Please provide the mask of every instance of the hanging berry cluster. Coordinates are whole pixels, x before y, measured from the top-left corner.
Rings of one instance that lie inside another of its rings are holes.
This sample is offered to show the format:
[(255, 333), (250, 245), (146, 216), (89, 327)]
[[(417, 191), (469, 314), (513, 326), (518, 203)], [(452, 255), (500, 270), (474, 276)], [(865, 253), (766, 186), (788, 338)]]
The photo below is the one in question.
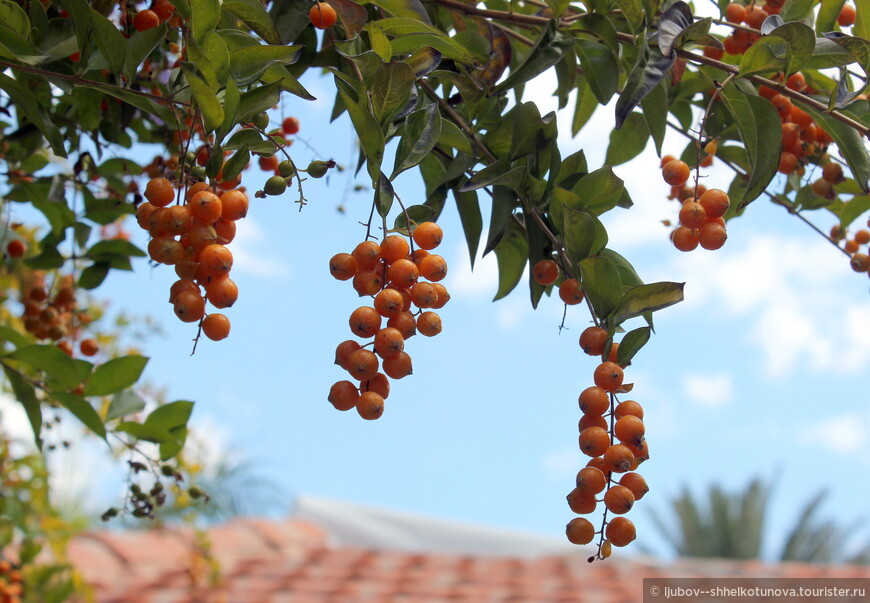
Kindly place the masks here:
[(187, 188), (183, 203), (172, 205), (178, 193), (169, 180), (159, 176), (148, 182), (144, 195), (147, 201), (140, 204), (136, 211), (137, 221), (151, 236), (147, 249), (153, 262), (173, 266), (179, 279), (170, 288), (169, 302), (173, 304), (175, 314), (183, 322), (199, 322), (203, 334), (211, 340), (225, 339), (230, 331), (230, 320), (222, 313), (206, 313), (206, 302), (217, 309), (230, 308), (238, 299), (238, 286), (229, 276), (234, 257), (227, 246), (235, 238), (236, 222), (247, 214), (250, 201), (243, 190), (230, 190), (217, 192), (201, 181)]
[(344, 411), (355, 408), (364, 419), (371, 420), (381, 417), (390, 389), (389, 379), (400, 379), (412, 374), (412, 358), (404, 349), (405, 341), (417, 333), (429, 337), (439, 334), (442, 329), (441, 317), (433, 310), (442, 308), (451, 296), (440, 282), (447, 274), (447, 263), (442, 256), (428, 253), (440, 244), (443, 234), (441, 228), (433, 222), (423, 222), (414, 228), (411, 239), (419, 248), (413, 249), (407, 237), (397, 234), (387, 235), (380, 244), (367, 240), (359, 243), (351, 253), (338, 253), (330, 259), (329, 270), (333, 277), (343, 281), (352, 280), (353, 287), (361, 297), (372, 296), (372, 304), (359, 307), (350, 314), (349, 323), (352, 333), (363, 340), (372, 339), (363, 345), (352, 339), (340, 343), (336, 349), (335, 363), (347, 371), (354, 380), (340, 380), (331, 387), (328, 399), (336, 409)]

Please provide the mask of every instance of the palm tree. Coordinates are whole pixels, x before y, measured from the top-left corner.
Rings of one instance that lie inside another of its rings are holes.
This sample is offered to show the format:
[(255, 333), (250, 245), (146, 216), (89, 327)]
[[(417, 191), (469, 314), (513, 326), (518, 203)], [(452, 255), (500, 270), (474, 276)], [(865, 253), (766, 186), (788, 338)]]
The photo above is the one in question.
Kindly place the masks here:
[[(767, 510), (772, 487), (756, 477), (743, 492), (727, 493), (718, 485), (710, 486), (706, 503), (697, 501), (687, 487), (670, 504), (670, 521), (666, 521), (660, 513), (651, 510), (654, 523), (671, 548), (678, 556), (707, 558), (758, 559), (762, 557)], [(823, 490), (808, 500), (798, 515), (778, 553), (777, 560), (816, 563), (870, 563), (870, 541), (855, 552), (848, 553), (847, 543), (856, 533), (855, 526), (840, 526), (834, 520), (821, 518), (819, 512), (826, 495)]]

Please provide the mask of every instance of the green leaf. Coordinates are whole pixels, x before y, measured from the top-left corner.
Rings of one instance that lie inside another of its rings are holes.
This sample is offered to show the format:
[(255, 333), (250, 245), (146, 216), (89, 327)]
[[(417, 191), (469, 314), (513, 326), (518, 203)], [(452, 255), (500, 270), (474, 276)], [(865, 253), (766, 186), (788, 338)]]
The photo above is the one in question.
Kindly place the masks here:
[(615, 128), (619, 129), (636, 106), (664, 79), (665, 75), (675, 60), (675, 54), (664, 56), (658, 46), (650, 46), (644, 41), (640, 49), (637, 62), (630, 73), (616, 104), (616, 121)]
[(340, 96), (347, 109), (353, 125), (360, 142), (361, 149), (365, 156), (368, 170), (371, 177), (373, 186), (377, 186), (380, 176), (380, 167), (383, 160), (385, 143), (383, 131), (374, 116), (348, 96), (344, 91), (340, 91)]
[(90, 247), (84, 256), (93, 259), (100, 259), (105, 256), (118, 255), (141, 257), (145, 257), (148, 255), (131, 242), (121, 239), (112, 239), (99, 241)]
[(592, 91), (587, 79), (583, 78), (577, 85), (577, 91), (575, 109), (571, 128), (572, 136), (575, 136), (589, 120), (599, 104)]
[(54, 153), (61, 157), (67, 157), (60, 132), (33, 92), (4, 73), (0, 73), (0, 87), (6, 94), (18, 110), (37, 127), (49, 143)]
[(412, 91), (416, 77), (412, 68), (407, 63), (399, 62), (381, 64), (376, 72), (371, 89), (372, 106), (376, 118), (382, 123), (388, 122), (392, 116), (406, 105)]
[(379, 214), (382, 218), (386, 219), (390, 211), (395, 195), (392, 184), (383, 173), (380, 173), (374, 193), (375, 197), (375, 204)]
[(464, 64), (476, 67), (478, 62), (471, 53), (466, 50), (463, 46), (454, 40), (442, 34), (438, 35), (423, 33), (413, 33), (394, 38), (391, 42), (391, 55), (411, 55), (422, 47), (430, 47), (438, 51), (445, 57)]
[(785, 72), (786, 76), (803, 69), (815, 50), (816, 40), (815, 33), (812, 28), (802, 23), (796, 22), (790, 22), (775, 28), (769, 35), (777, 37), (785, 41), (788, 49)]
[(219, 0), (190, 0), (191, 12), (191, 20), (189, 24), (193, 37), (198, 41), (202, 39), (206, 33), (214, 31), (220, 20), (221, 5)]
[(861, 135), (852, 128), (826, 113), (821, 112), (807, 105), (802, 108), (827, 132), (831, 135), (849, 166), (852, 172), (853, 177), (864, 192), (868, 192), (868, 178), (870, 178), (870, 158)]
[(493, 301), (503, 298), (514, 289), (522, 277), (528, 258), (528, 243), (525, 235), (519, 225), (512, 221), (494, 250), (497, 258), (499, 279), (498, 289)]
[(605, 159), (606, 165), (615, 166), (627, 162), (641, 153), (646, 147), (649, 137), (649, 133), (644, 118), (640, 113), (632, 112), (626, 119), (624, 123), (628, 127), (611, 130), (610, 139)]
[(160, 443), (159, 450), (160, 460), (165, 461), (171, 459), (182, 450), (189, 431), (187, 427), (181, 427), (170, 430), (171, 439)]
[(18, 401), (22, 404), (32, 428), (36, 445), (40, 451), (42, 448), (41, 432), (42, 422), (41, 406), (37, 397), (33, 386), (29, 383), (17, 372), (4, 364), (3, 368), (13, 393)]
[(235, 122), (238, 123), (248, 122), (258, 113), (265, 111), (278, 104), (280, 96), (281, 87), (279, 82), (274, 82), (253, 88), (241, 94), (236, 111)]
[(600, 255), (598, 256), (588, 257), (580, 261), (578, 265), (580, 272), (584, 291), (597, 316), (607, 316), (618, 306), (622, 297), (622, 284), (616, 264), (609, 258)]
[(91, 404), (83, 396), (67, 393), (57, 393), (52, 396), (66, 408), (88, 428), (103, 439), (106, 440), (106, 429), (100, 416)]
[[(166, 24), (163, 23), (158, 26), (141, 32), (136, 32), (127, 40), (126, 51), (124, 59), (124, 74), (130, 80), (134, 80), (139, 67), (147, 56), (150, 55), (154, 48), (166, 38), (168, 29)], [(106, 88), (105, 92), (120, 97), (112, 92), (112, 87)], [(133, 101), (128, 101), (130, 105), (138, 106)], [(129, 96), (129, 91), (123, 91), (128, 93)]]
[(617, 326), (629, 319), (649, 312), (653, 312), (675, 304), (683, 300), (683, 293), (684, 283), (664, 282), (660, 282), (637, 286), (627, 291), (621, 300), (611, 319), (612, 325)]
[(832, 41), (843, 48), (850, 53), (859, 64), (866, 74), (870, 76), (870, 41), (860, 38), (844, 35), (838, 32), (832, 32), (824, 34), (825, 38)]
[(419, 164), (434, 148), (441, 134), (442, 119), (436, 103), (431, 103), (424, 109), (414, 112), (406, 118), (401, 139), (395, 157), (395, 166), (389, 180), (395, 179), (398, 174)]
[(372, 3), (380, 7), (396, 17), (404, 17), (421, 21), (422, 23), (431, 24), (428, 13), (419, 0), (377, 0)]
[(651, 327), (641, 327), (627, 332), (620, 342), (617, 351), (617, 363), (623, 366), (627, 366), (628, 364), (640, 349), (650, 340)]
[(686, 3), (681, 0), (677, 0), (660, 17), (657, 34), (657, 42), (661, 53), (666, 56), (673, 56), (673, 49), (678, 46), (679, 38), (687, 28), (691, 26), (693, 22), (693, 17), (691, 9)]
[(146, 425), (153, 425), (161, 427), (167, 430), (172, 430), (181, 427), (185, 427), (192, 413), (194, 403), (190, 401), (180, 400), (160, 406), (150, 413), (145, 422)]
[(168, 123), (174, 123), (175, 120), (173, 115), (164, 105), (158, 104), (149, 98), (141, 96), (133, 91), (113, 86), (106, 87), (82, 83), (78, 83), (77, 86), (90, 87), (105, 93), (143, 111), (149, 115), (153, 115)]
[(108, 421), (123, 417), (140, 412), (145, 408), (146, 404), (143, 398), (131, 390), (124, 390), (114, 395), (108, 408), (105, 420)]
[(473, 268), (482, 232), (483, 225), (481, 212), (478, 199), (476, 192), (461, 192), (454, 188), (453, 193), (468, 248), (471, 268)]
[(28, 365), (38, 371), (45, 373), (47, 377), (56, 382), (62, 389), (73, 389), (82, 383), (88, 376), (92, 367), (88, 362), (74, 360), (68, 356), (55, 345), (45, 344), (33, 344), (16, 350), (6, 357)]
[(788, 47), (783, 39), (767, 36), (756, 41), (743, 55), (741, 59), (739, 72), (741, 77), (746, 77), (759, 74), (769, 74), (785, 69), (788, 52)]
[[(819, 11), (816, 21), (816, 32), (823, 36), (825, 32), (831, 32), (835, 27), (836, 22), (843, 5), (845, 4), (845, 0), (821, 0)], [(783, 6), (784, 11), (791, 2), (790, 2)]]
[(640, 32), (643, 26), (645, 17), (643, 3), (639, 0), (615, 0), (616, 6), (619, 8), (629, 25), (630, 30), (634, 33)]
[[(335, 9), (347, 37), (351, 38), (360, 32), (366, 24), (368, 20), (368, 12), (362, 5), (350, 0), (331, 0), (330, 5)], [(387, 57), (386, 61), (391, 60)]]
[(581, 204), (577, 209), (585, 209), (596, 215), (600, 215), (616, 206), (623, 195), (625, 189), (623, 180), (617, 177), (609, 166), (605, 166), (582, 177), (571, 190), (579, 196)]
[(617, 90), (619, 82), (619, 65), (615, 56), (609, 49), (596, 42), (577, 40), (576, 48), (587, 83), (600, 104), (607, 104)]
[(78, 282), (79, 286), (87, 290), (93, 290), (100, 286), (108, 275), (111, 265), (107, 262), (95, 262), (81, 271)]
[(746, 149), (750, 165), (748, 185), (740, 200), (731, 199), (739, 208), (760, 196), (777, 172), (781, 146), (781, 123), (778, 115), (772, 104), (767, 99), (743, 92), (732, 82), (721, 89), (721, 95), (735, 119), (740, 136)]
[(203, 117), (205, 128), (208, 133), (217, 130), (221, 125), (224, 119), (224, 111), (223, 107), (215, 94), (205, 82), (197, 76), (186, 66), (182, 64), (182, 70), (190, 87), (197, 105)]
[(501, 185), (509, 187), (515, 190), (523, 190), (528, 174), (528, 168), (521, 166), (510, 169), (510, 162), (505, 159), (500, 159), (475, 174), (460, 188), (461, 193), (479, 189), (486, 186)]
[(667, 126), (668, 104), (668, 95), (663, 83), (654, 88), (642, 99), (641, 104), (644, 119), (648, 130), (653, 139), (656, 149), (657, 154), (661, 156), (663, 143)]
[(600, 220), (587, 211), (577, 210), (565, 207), (562, 211), (562, 222), (560, 229), (564, 239), (566, 252), (572, 263), (576, 265), (582, 260), (601, 251), (607, 244), (607, 232)]
[(0, 26), (16, 33), (26, 38), (30, 36), (30, 20), (26, 12), (17, 4), (8, 0), (2, 0), (0, 3)]
[(97, 46), (109, 65), (109, 69), (114, 73), (120, 72), (124, 64), (127, 42), (123, 35), (114, 23), (91, 7), (91, 18), (95, 31), (94, 37)]
[(511, 69), (510, 75), (494, 88), (493, 93), (496, 94), (516, 87), (532, 79), (555, 65), (569, 52), (573, 50), (573, 38), (558, 31), (556, 27), (556, 21), (552, 20), (543, 30), (535, 43), (520, 65)]
[(229, 64), (230, 72), (233, 78), (245, 85), (254, 81), (271, 65), (277, 63), (289, 64), (297, 60), (301, 46), (277, 46), (257, 45), (233, 50), (229, 54)]
[(84, 392), (85, 396), (100, 396), (114, 394), (135, 384), (141, 375), (148, 361), (146, 357), (132, 355), (113, 359), (96, 367), (86, 384)]
[(137, 439), (157, 443), (174, 440), (168, 429), (156, 424), (144, 424), (128, 421), (120, 423), (116, 428), (116, 431), (130, 434)]
[(831, 40), (824, 38), (816, 40), (816, 46), (813, 55), (807, 62), (805, 66), (806, 69), (822, 69), (845, 66), (855, 61), (855, 57), (842, 47)]
[(268, 12), (258, 0), (223, 0), (220, 6), (222, 9), (232, 14), (240, 20), (261, 37), (269, 44), (278, 45), (282, 44), (282, 40), (274, 23)]
[[(810, 14), (814, 6), (819, 0), (790, 0), (783, 5), (779, 14), (785, 22), (802, 21)], [(831, 29), (830, 27), (823, 31), (827, 31)]]

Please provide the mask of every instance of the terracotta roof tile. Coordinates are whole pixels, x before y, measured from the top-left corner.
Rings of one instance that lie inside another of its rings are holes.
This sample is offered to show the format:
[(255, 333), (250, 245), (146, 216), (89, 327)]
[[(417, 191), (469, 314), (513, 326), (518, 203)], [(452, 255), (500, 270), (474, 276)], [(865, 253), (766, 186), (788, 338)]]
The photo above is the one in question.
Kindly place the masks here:
[(387, 551), (328, 545), (328, 535), (314, 525), (293, 520), (275, 521), (242, 518), (208, 531), (213, 555), (220, 567), (220, 582), (210, 585), (202, 558), (198, 559), (191, 531), (180, 529), (139, 532), (107, 532), (86, 534), (73, 540), (69, 556), (93, 586), (99, 603), (572, 603), (625, 603), (643, 600), (642, 577), (717, 577), (740, 576), (798, 577), (870, 577), (870, 567), (828, 567), (794, 563), (771, 565), (755, 562), (685, 559), (671, 562), (624, 557), (593, 564), (586, 563), (586, 554), (556, 555), (537, 558), (496, 557)]

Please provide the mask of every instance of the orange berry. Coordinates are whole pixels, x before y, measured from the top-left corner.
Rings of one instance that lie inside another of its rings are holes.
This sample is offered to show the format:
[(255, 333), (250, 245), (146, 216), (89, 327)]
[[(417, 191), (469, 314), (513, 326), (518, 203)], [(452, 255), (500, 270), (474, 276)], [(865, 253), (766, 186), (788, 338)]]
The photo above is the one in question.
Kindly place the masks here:
[(559, 287), (559, 296), (562, 301), (568, 305), (576, 305), (582, 302), (586, 295), (580, 286), (580, 282), (573, 278), (568, 278), (563, 281)]
[(364, 392), (367, 391), (372, 391), (377, 393), (384, 399), (388, 398), (390, 391), (390, 385), (387, 376), (382, 373), (378, 373), (375, 377), (360, 383), (360, 391)]
[(416, 319), (412, 314), (406, 311), (402, 311), (388, 319), (387, 326), (395, 328), (399, 330), (405, 340), (408, 339), (416, 334)]
[(588, 427), (579, 433), (579, 446), (582, 452), (587, 455), (593, 457), (601, 456), (610, 446), (610, 434), (602, 427)]
[(665, 165), (671, 161), (675, 160), (676, 158), (672, 155), (667, 155), (663, 157), (662, 157), (660, 161), (660, 168), (664, 168)]
[(217, 277), (210, 280), (206, 287), (206, 296), (208, 300), (214, 307), (219, 309), (226, 308), (233, 306), (237, 300), (239, 292), (236, 283), (226, 275)]
[(196, 322), (203, 318), (205, 311), (205, 300), (199, 293), (191, 290), (186, 290), (179, 293), (174, 303), (174, 311), (177, 317), (183, 322)]
[(687, 228), (683, 226), (679, 226), (672, 233), (671, 238), (674, 245), (678, 250), (685, 252), (693, 250), (698, 246), (700, 238), (700, 232), (699, 230)]
[(229, 243), (235, 238), (236, 230), (236, 225), (234, 221), (225, 220), (224, 218), (219, 218), (214, 224), (213, 228), (214, 228), (216, 236), (215, 242), (225, 245)]
[(793, 105), (789, 98), (782, 94), (775, 94), (770, 100), (774, 107), (781, 117), (786, 117), (790, 115), (792, 111)]
[(335, 364), (346, 370), (348, 370), (350, 354), (359, 349), (361, 349), (361, 345), (355, 340), (346, 340), (339, 344), (336, 349), (335, 356)]
[(225, 315), (218, 313), (212, 313), (205, 316), (202, 322), (202, 330), (206, 337), (214, 341), (224, 340), (229, 335), (231, 326), (229, 320)]
[(622, 547), (626, 546), (636, 539), (636, 529), (633, 523), (628, 519), (624, 517), (615, 517), (609, 521), (605, 530), (605, 534), (609, 542), (614, 546)]
[(224, 193), (220, 196), (221, 204), (221, 217), (225, 220), (232, 221), (236, 221), (245, 217), (249, 208), (249, 200), (247, 195), (242, 190), (231, 190)]
[(197, 182), (188, 188), (185, 194), (185, 200), (190, 201), (197, 193), (208, 190), (209, 186), (204, 182)]
[(727, 5), (725, 12), (726, 20), (731, 23), (739, 24), (744, 22), (747, 16), (746, 8), (742, 5), (737, 3), (732, 3)]
[(223, 276), (229, 273), (233, 264), (233, 257), (231, 252), (226, 246), (218, 244), (212, 244), (205, 247), (201, 252), (199, 258), (200, 268), (199, 266), (198, 276), (205, 276), (205, 281)]
[(837, 19), (837, 23), (842, 27), (846, 27), (854, 25), (856, 21), (856, 11), (855, 7), (848, 5), (844, 5), (841, 10), (839, 14)]
[(26, 253), (27, 249), (26, 244), (22, 240), (18, 239), (12, 239), (7, 245), (6, 252), (9, 257), (16, 258), (20, 258)]
[(597, 494), (603, 491), (606, 486), (607, 480), (605, 473), (600, 469), (596, 467), (584, 467), (577, 473), (576, 480), (576, 487), (579, 492), (586, 494)]
[(608, 471), (616, 473), (624, 473), (630, 469), (634, 460), (634, 455), (630, 448), (623, 444), (616, 444), (608, 447), (603, 454), (604, 464)]
[(350, 317), (349, 322), (351, 330), (354, 334), (362, 338), (366, 339), (374, 336), (380, 328), (381, 324), (381, 316), (373, 307), (367, 306), (362, 306), (353, 311)]
[(416, 320), (417, 331), (423, 336), (430, 337), (437, 335), (442, 331), (442, 323), (440, 317), (437, 313), (430, 311), (426, 311), (419, 315)]
[(591, 543), (595, 536), (595, 528), (586, 518), (578, 517), (571, 520), (566, 526), (566, 536), (570, 543), (581, 545)]
[(854, 253), (850, 260), (850, 265), (854, 272), (866, 272), (870, 271), (870, 258), (867, 254), (859, 253)]
[(711, 221), (702, 225), (699, 231), (699, 240), (701, 247), (707, 250), (715, 250), (721, 248), (725, 243), (727, 239), (727, 232), (725, 226), (719, 222)]
[(643, 419), (643, 410), (641, 405), (637, 402), (633, 400), (626, 400), (619, 403), (614, 410), (614, 415), (617, 420), (626, 416), (634, 416), (640, 419)]
[(641, 499), (649, 490), (646, 480), (638, 473), (631, 472), (623, 475), (618, 483), (630, 489), (634, 495), (636, 501)]
[(366, 391), (360, 395), (357, 401), (356, 407), (359, 414), (363, 419), (370, 420), (376, 420), (383, 414), (384, 408), (384, 400), (382, 396), (373, 391)]
[(605, 345), (608, 338), (608, 331), (598, 326), (590, 326), (581, 333), (579, 340), (579, 344), (584, 353), (593, 356), (599, 356), (603, 354)]
[(541, 285), (548, 286), (555, 282), (559, 275), (559, 268), (555, 261), (548, 259), (541, 259), (534, 266), (532, 272), (534, 280)]
[(333, 383), (328, 396), (328, 400), (337, 410), (346, 411), (355, 407), (360, 395), (355, 385), (351, 381), (344, 380)]
[(862, 245), (870, 243), (870, 230), (862, 229), (857, 231), (853, 237), (856, 243)]
[(135, 212), (137, 223), (144, 230), (149, 230), (151, 225), (151, 216), (155, 209), (158, 209), (149, 202), (145, 201), (145, 202), (140, 203)]
[(780, 161), (778, 167), (778, 172), (786, 174), (790, 174), (794, 172), (798, 164), (797, 156), (793, 153), (788, 151), (783, 151), (780, 157)]
[(391, 378), (395, 379), (399, 379), (412, 374), (412, 362), (411, 357), (404, 351), (396, 355), (388, 358), (384, 360), (383, 365), (384, 373)]
[(380, 250), (381, 258), (388, 263), (392, 263), (398, 260), (403, 259), (408, 257), (410, 253), (410, 248), (408, 242), (403, 236), (397, 235), (389, 235), (380, 243)]
[(679, 213), (679, 221), (681, 226), (692, 229), (699, 228), (706, 220), (706, 211), (703, 206), (692, 197), (683, 203)]
[(318, 29), (326, 29), (334, 25), (337, 20), (337, 14), (334, 8), (325, 2), (318, 1), (309, 11), (309, 17), (313, 26)]
[(859, 245), (856, 240), (852, 239), (845, 241), (844, 249), (849, 255), (856, 253), (859, 249)]
[(435, 287), (438, 283), (418, 282), (410, 288), (409, 293), (411, 302), (419, 308), (427, 308), (434, 307), (438, 300), (438, 294)]
[[(216, 229), (212, 226), (197, 221), (192, 224), (187, 234), (182, 237), (182, 242), (185, 247), (188, 246), (199, 252), (206, 247), (217, 242), (218, 235)], [(162, 211), (158, 209), (155, 213)]]
[(367, 270), (361, 270), (353, 276), (353, 287), (360, 296), (376, 295), (381, 290), (383, 283), (383, 277), (379, 271)]
[(148, 181), (145, 190), (144, 195), (148, 202), (155, 207), (164, 207), (170, 204), (175, 198), (175, 190), (167, 178), (159, 177)]
[(594, 512), (597, 505), (595, 495), (581, 492), (575, 488), (566, 496), (566, 499), (570, 508), (574, 513), (581, 514), (588, 514)]
[(447, 263), (441, 255), (431, 254), (421, 260), (419, 264), (419, 275), (428, 280), (434, 282), (442, 280), (447, 275)]
[(606, 430), (609, 426), (607, 420), (601, 415), (586, 413), (581, 418), (579, 421), (578, 426), (579, 431), (581, 432), (590, 427), (600, 427)]
[(330, 259), (329, 266), (330, 272), (333, 277), (342, 281), (351, 279), (356, 275), (358, 266), (357, 260), (352, 255), (345, 253), (340, 253), (335, 255)]
[(632, 507), (635, 501), (635, 497), (630, 489), (621, 485), (613, 485), (604, 493), (604, 502), (607, 509), (613, 513), (620, 515), (627, 513)]
[(703, 51), (704, 56), (716, 60), (721, 60), (724, 55), (725, 51), (723, 48), (719, 48), (710, 46), (704, 46)]
[(811, 188), (815, 195), (828, 199), (833, 199), (835, 195), (832, 183), (824, 178), (819, 178), (812, 183)]
[(834, 184), (841, 183), (844, 179), (843, 170), (840, 164), (835, 162), (829, 162), (822, 167), (822, 178), (827, 181)]
[(599, 415), (603, 415), (610, 407), (610, 398), (607, 392), (599, 387), (595, 386), (591, 386), (582, 391), (578, 400), (580, 409), (584, 414)]
[(443, 232), (440, 226), (433, 222), (424, 222), (416, 226), (412, 235), (415, 243), (423, 250), (430, 250), (435, 248), (441, 243), (443, 236)]
[(387, 358), (393, 356), (404, 350), (404, 339), (399, 330), (393, 327), (386, 327), (378, 330), (375, 335), (374, 344), (374, 350), (382, 358)]
[(705, 211), (707, 219), (720, 217), (725, 215), (730, 207), (730, 198), (723, 190), (713, 188), (706, 191), (701, 195), (698, 201)]
[(791, 89), (797, 91), (803, 90), (806, 86), (806, 81), (804, 75), (800, 72), (796, 72), (787, 78), (786, 82), (786, 86)]
[(611, 361), (607, 361), (598, 365), (595, 370), (593, 376), (595, 384), (599, 387), (606, 391), (611, 392), (617, 391), (622, 385), (624, 375), (623, 370), (619, 365)]
[(96, 355), (99, 351), (99, 346), (95, 339), (89, 338), (81, 341), (79, 347), (81, 353), (85, 356), (90, 357)]
[(194, 219), (205, 224), (211, 224), (221, 217), (222, 207), (220, 197), (209, 191), (201, 191), (192, 197), (189, 202), (191, 214)]
[(630, 443), (640, 447), (644, 439), (645, 425), (641, 419), (633, 415), (628, 415), (622, 417), (617, 420), (614, 426), (614, 434), (622, 443)]
[(289, 135), (293, 135), (299, 132), (300, 128), (300, 124), (299, 120), (295, 117), (288, 117), (283, 120), (281, 129), (283, 133)]
[(138, 11), (133, 19), (133, 25), (136, 30), (140, 32), (156, 27), (160, 24), (160, 19), (156, 13), (149, 9)]
[(267, 172), (275, 172), (278, 168), (280, 161), (278, 155), (273, 155), (269, 157), (260, 157), (258, 161), (258, 165), (261, 170)]
[(379, 361), (375, 353), (369, 350), (362, 348), (351, 353), (348, 357), (348, 372), (356, 379), (360, 381), (364, 381), (375, 377), (378, 372)]
[(675, 159), (665, 164), (662, 170), (662, 175), (665, 182), (672, 186), (682, 186), (688, 181), (690, 174), (690, 170), (687, 164), (680, 160)]
[(760, 29), (762, 24), (769, 14), (756, 5), (752, 10), (748, 12), (745, 21), (747, 25), (755, 29)]
[[(399, 259), (388, 266), (387, 273), (387, 280), (398, 288), (407, 288), (412, 286), (417, 280), (421, 273), (416, 264), (412, 261), (408, 259)], [(427, 256), (424, 261), (429, 259)]]

